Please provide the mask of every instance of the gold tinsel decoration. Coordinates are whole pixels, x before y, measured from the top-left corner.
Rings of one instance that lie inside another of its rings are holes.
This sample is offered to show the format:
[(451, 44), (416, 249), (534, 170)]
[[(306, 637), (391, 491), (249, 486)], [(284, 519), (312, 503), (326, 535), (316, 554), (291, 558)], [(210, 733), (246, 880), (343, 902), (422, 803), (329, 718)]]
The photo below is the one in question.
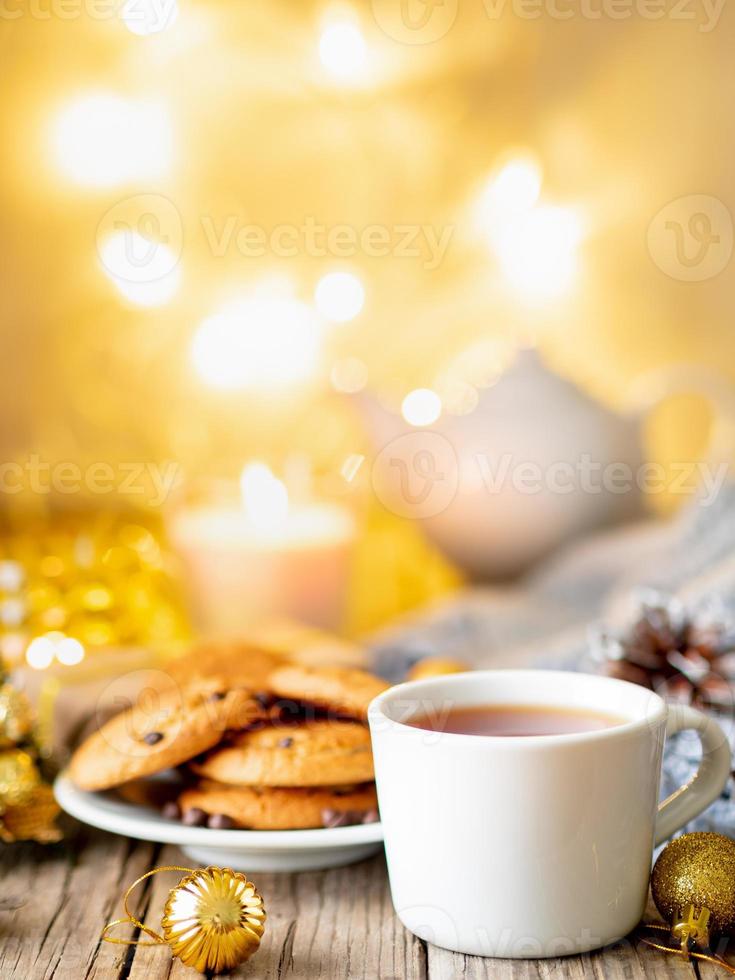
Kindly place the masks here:
[(38, 786), (41, 780), (39, 771), (31, 755), (23, 749), (11, 749), (0, 752), (0, 813), (4, 812), (8, 807), (15, 807), (24, 805)]
[(61, 833), (54, 823), (60, 809), (55, 801), (52, 789), (44, 780), (44, 775), (48, 776), (47, 767), (42, 757), (34, 731), (35, 721), (33, 710), (27, 697), (7, 680), (4, 663), (0, 657), (0, 842), (9, 843), (20, 840), (32, 840), (44, 843), (60, 840)]
[[(174, 866), (152, 869), (135, 881), (125, 893), (123, 901), (126, 917), (108, 924), (102, 932), (102, 940), (125, 945), (168, 945), (173, 955), (186, 965), (202, 973), (218, 973), (232, 970), (255, 953), (261, 943), (266, 915), (263, 900), (253, 883), (243, 874), (226, 868), (210, 867), (198, 870)], [(130, 895), (136, 886), (149, 877), (164, 871), (186, 872), (185, 876), (170, 892), (164, 907), (162, 922), (162, 935), (147, 927), (131, 914), (128, 903)], [(152, 938), (153, 942), (118, 939), (107, 935), (116, 925), (131, 923)]]
[[(50, 641), (57, 653), (65, 640), (77, 640), (81, 657), (90, 658), (112, 646), (167, 647), (189, 635), (178, 584), (171, 571), (160, 523), (151, 519), (142, 525), (135, 514), (114, 514), (92, 510), (77, 514), (61, 513), (0, 519), (2, 549), (0, 564), (0, 655), (13, 669), (23, 663), (32, 640), (39, 638)], [(79, 661), (57, 658), (54, 669), (72, 668)]]
[(60, 810), (50, 786), (43, 784), (35, 788), (22, 806), (8, 806), (0, 819), (0, 838), (6, 843), (24, 840), (31, 840), (43, 843), (51, 843), (59, 841), (63, 835), (54, 822), (59, 814)]
[(0, 749), (10, 748), (27, 738), (33, 729), (34, 719), (33, 710), (26, 695), (8, 683), (0, 685)]

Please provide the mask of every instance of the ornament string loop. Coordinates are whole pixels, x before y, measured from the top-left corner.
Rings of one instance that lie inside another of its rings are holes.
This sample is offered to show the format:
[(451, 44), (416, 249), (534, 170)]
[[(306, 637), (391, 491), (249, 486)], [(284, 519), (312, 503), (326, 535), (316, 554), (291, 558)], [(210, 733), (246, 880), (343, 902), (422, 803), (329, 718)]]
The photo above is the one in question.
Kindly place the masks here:
[[(123, 897), (124, 917), (108, 923), (102, 931), (101, 939), (107, 942), (127, 946), (168, 946), (172, 954), (185, 965), (204, 973), (229, 972), (256, 952), (261, 942), (266, 916), (264, 903), (254, 884), (243, 873), (213, 866), (197, 870), (179, 866), (166, 866), (153, 869), (140, 876), (129, 886)], [(130, 909), (130, 897), (135, 888), (149, 878), (162, 872), (183, 872), (184, 876), (168, 894), (162, 913), (160, 933), (143, 923)], [(132, 925), (149, 938), (123, 939), (109, 934), (120, 925)]]
[[(125, 917), (112, 921), (105, 926), (101, 935), (102, 940), (109, 943), (129, 946), (133, 945), (148, 946), (167, 945), (166, 939), (154, 930), (147, 926), (131, 913), (128, 902), (132, 893), (136, 887), (147, 879), (161, 872), (183, 872), (189, 874), (195, 874), (194, 869), (178, 866), (164, 866), (150, 870), (133, 881), (126, 891), (122, 899)], [(110, 930), (124, 924), (131, 924), (144, 933), (152, 938), (151, 942), (145, 940), (133, 939), (126, 940), (109, 935)]]
[[(640, 936), (641, 941), (648, 946), (663, 952), (677, 955), (685, 960), (694, 959), (715, 964), (735, 976), (735, 966), (731, 964), (721, 956), (700, 952), (679, 946), (672, 946), (657, 942), (641, 934)], [(670, 927), (662, 924), (654, 923), (645, 923), (641, 928), (666, 932), (670, 934)]]

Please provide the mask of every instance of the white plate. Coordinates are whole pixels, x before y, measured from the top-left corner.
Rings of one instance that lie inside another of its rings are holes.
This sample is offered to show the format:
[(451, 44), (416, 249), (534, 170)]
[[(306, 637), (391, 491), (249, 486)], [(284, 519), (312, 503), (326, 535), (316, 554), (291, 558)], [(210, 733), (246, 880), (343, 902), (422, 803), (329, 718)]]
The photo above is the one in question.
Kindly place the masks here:
[(278, 831), (222, 830), (188, 826), (161, 817), (155, 810), (125, 801), (111, 794), (80, 791), (63, 772), (56, 780), (54, 790), (59, 805), (70, 815), (91, 826), (138, 839), (178, 845), (199, 866), (224, 866), (243, 871), (265, 871), (286, 872), (319, 869), (348, 864), (366, 858), (382, 847), (383, 833), (380, 823), (334, 828)]

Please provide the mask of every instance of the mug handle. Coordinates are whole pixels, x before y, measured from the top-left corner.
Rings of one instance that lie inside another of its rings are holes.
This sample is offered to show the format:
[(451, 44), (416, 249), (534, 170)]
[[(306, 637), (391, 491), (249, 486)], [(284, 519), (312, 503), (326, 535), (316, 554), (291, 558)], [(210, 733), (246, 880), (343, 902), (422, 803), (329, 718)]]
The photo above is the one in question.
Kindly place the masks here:
[(655, 846), (661, 844), (706, 808), (719, 796), (731, 773), (731, 752), (728, 740), (722, 728), (711, 718), (699, 711), (684, 705), (670, 705), (666, 733), (667, 737), (684, 730), (693, 730), (697, 732), (702, 746), (702, 758), (698, 769), (694, 776), (659, 805), (655, 829)]

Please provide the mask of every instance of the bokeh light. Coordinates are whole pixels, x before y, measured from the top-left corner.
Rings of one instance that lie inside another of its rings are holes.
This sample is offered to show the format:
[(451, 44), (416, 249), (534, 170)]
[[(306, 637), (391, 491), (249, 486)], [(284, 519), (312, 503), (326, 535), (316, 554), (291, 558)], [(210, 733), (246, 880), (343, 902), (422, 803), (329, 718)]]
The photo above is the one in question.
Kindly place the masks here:
[(528, 210), (536, 204), (539, 198), (542, 184), (542, 174), (540, 164), (533, 158), (528, 156), (512, 160), (505, 164), (490, 185), (489, 194), (498, 209), (516, 212)]
[(105, 273), (125, 298), (136, 305), (151, 307), (163, 305), (175, 295), (180, 286), (181, 274), (176, 254), (165, 243), (152, 241), (131, 228), (112, 233), (100, 246), (100, 257)]
[(318, 310), (326, 319), (336, 322), (346, 322), (353, 319), (362, 311), (365, 300), (365, 290), (361, 281), (356, 275), (346, 272), (333, 272), (327, 274), (320, 279), (315, 290), (315, 302)]
[(41, 670), (48, 668), (53, 661), (56, 648), (53, 640), (46, 636), (40, 636), (31, 640), (26, 651), (26, 660), (29, 666), (34, 669)]
[(57, 642), (55, 651), (56, 659), (62, 664), (66, 666), (72, 666), (80, 663), (84, 659), (85, 653), (84, 647), (80, 641), (72, 637), (65, 637)]
[(405, 421), (414, 426), (418, 427), (430, 425), (439, 419), (442, 411), (442, 403), (438, 394), (431, 389), (421, 388), (409, 392), (403, 400), (401, 412)]
[(65, 175), (74, 182), (88, 187), (107, 188), (137, 180), (159, 178), (167, 173), (171, 165), (173, 141), (169, 115), (160, 102), (126, 99), (112, 93), (97, 93), (79, 97), (64, 107), (56, 117), (53, 126), (53, 143), (57, 164)]
[(26, 652), (26, 660), (29, 666), (34, 669), (41, 670), (47, 669), (55, 659), (64, 666), (73, 666), (82, 662), (85, 655), (85, 650), (83, 644), (75, 638), (67, 636), (59, 631), (52, 631), (34, 638), (28, 645)]
[(194, 335), (191, 351), (193, 362), (201, 378), (212, 386), (225, 389), (251, 388), (265, 390), (307, 380), (315, 371), (318, 360), (321, 336), (315, 314), (308, 306), (291, 297), (255, 296), (242, 298), (204, 321)]
[(349, 20), (325, 24), (319, 39), (319, 56), (322, 66), (333, 79), (344, 84), (358, 84), (366, 79), (368, 65), (368, 48), (362, 32), (357, 24)]
[(330, 379), (335, 390), (345, 394), (354, 394), (365, 388), (368, 380), (368, 368), (364, 361), (356, 357), (345, 357), (334, 364), (330, 373)]
[(556, 206), (535, 207), (506, 225), (494, 238), (494, 247), (504, 276), (522, 299), (531, 303), (557, 297), (566, 292), (574, 282), (578, 267), (578, 250), (582, 237), (582, 227), (578, 216), (572, 209)]

